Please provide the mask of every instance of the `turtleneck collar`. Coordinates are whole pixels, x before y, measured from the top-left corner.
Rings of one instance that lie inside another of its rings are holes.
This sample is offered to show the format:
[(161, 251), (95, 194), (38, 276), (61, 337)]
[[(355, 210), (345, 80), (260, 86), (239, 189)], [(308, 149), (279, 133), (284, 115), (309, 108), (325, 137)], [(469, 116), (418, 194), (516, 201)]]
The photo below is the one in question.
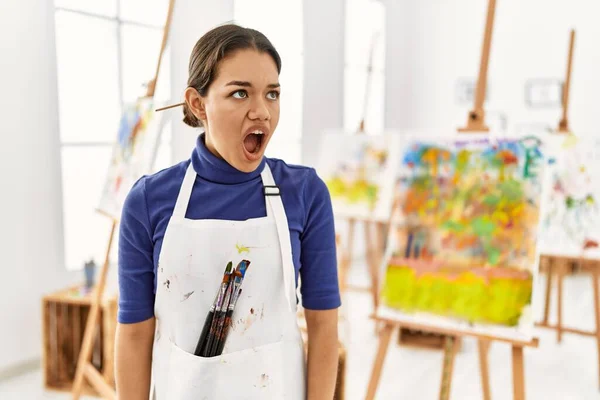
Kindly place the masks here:
[(216, 156), (209, 151), (205, 144), (205, 133), (201, 133), (198, 137), (196, 142), (196, 146), (192, 154), (191, 159), (192, 164), (195, 171), (200, 177), (208, 181), (223, 184), (236, 184), (246, 182), (254, 179), (260, 176), (267, 158), (263, 157), (260, 164), (253, 172), (247, 173), (238, 170), (229, 164), (224, 160)]

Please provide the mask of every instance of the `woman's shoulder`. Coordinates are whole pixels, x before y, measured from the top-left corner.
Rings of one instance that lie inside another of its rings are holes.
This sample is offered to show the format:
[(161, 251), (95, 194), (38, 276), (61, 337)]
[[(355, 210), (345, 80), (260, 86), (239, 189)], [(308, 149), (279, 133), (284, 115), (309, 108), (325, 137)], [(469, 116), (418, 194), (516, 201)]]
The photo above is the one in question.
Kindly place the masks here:
[(267, 162), (272, 171), (274, 179), (280, 187), (294, 188), (297, 193), (301, 194), (305, 197), (311, 198), (315, 196), (319, 197), (328, 196), (329, 194), (326, 184), (319, 176), (316, 170), (311, 167), (301, 165), (289, 164), (280, 159), (272, 158), (267, 158)]
[(138, 179), (132, 187), (127, 197), (126, 205), (133, 206), (143, 200), (148, 203), (148, 197), (153, 198), (157, 195), (163, 198), (165, 193), (171, 193), (174, 188), (180, 187), (190, 160), (188, 159), (172, 166), (163, 169), (151, 174), (144, 175)]
[(267, 158), (266, 160), (273, 174), (275, 181), (279, 184), (292, 184), (296, 185), (299, 184), (303, 186), (307, 184), (313, 184), (320, 179), (315, 169), (307, 166), (294, 164), (289, 164), (283, 160), (275, 158)]
[(181, 162), (148, 175), (146, 175), (142, 178), (146, 180), (146, 185), (154, 186), (157, 185), (163, 185), (168, 182), (177, 182), (181, 184), (191, 160), (188, 159)]

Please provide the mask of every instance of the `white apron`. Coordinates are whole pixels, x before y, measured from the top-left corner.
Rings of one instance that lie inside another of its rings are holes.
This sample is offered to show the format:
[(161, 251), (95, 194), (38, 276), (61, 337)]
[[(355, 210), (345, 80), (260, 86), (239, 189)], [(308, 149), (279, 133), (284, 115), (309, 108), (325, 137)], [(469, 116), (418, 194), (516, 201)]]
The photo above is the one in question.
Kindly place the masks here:
[[(159, 400), (293, 399), (304, 400), (306, 389), (306, 368), (302, 338), (297, 325), (295, 279), (287, 219), (283, 205), (269, 167), (266, 163), (261, 174), (266, 202), (267, 216), (243, 221), (217, 220), (188, 220), (185, 216), (196, 175), (191, 162), (181, 187), (174, 210), (165, 234), (158, 264), (155, 307), (156, 327), (152, 366), (153, 398)], [(231, 261), (234, 268), (243, 258), (250, 261), (242, 286), (242, 292), (235, 308), (225, 347), (221, 356), (205, 358), (193, 354), (209, 311), (221, 282), (226, 265)]]

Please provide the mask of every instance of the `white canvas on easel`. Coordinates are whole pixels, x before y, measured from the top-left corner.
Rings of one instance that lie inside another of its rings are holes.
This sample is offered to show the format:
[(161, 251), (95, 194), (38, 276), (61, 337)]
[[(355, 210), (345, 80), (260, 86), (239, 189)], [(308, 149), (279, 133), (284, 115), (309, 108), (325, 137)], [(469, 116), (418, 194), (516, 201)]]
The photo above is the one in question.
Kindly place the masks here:
[(540, 246), (541, 254), (548, 256), (570, 257), (574, 258), (583, 257), (587, 259), (600, 259), (600, 203), (600, 140), (591, 138), (580, 138), (570, 134), (565, 135), (551, 135), (545, 139), (550, 145), (548, 165), (549, 172), (548, 181), (544, 195), (546, 207), (542, 216), (542, 224), (543, 228), (540, 237)]

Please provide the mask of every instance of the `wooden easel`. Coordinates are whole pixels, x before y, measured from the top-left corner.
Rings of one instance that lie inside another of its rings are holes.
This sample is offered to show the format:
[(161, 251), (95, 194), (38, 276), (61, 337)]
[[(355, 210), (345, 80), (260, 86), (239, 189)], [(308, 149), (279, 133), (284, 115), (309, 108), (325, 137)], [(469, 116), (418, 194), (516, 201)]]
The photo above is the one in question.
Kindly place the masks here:
[[(598, 282), (600, 265), (600, 260), (588, 259), (584, 257), (571, 257), (542, 255), (540, 261), (545, 264), (547, 275), (543, 320), (537, 323), (536, 326), (549, 329), (554, 329), (557, 333), (557, 341), (561, 343), (563, 332), (576, 334), (596, 338), (598, 355), (598, 377), (600, 385), (600, 291)], [(590, 273), (592, 278), (595, 323), (596, 327), (594, 331), (586, 331), (563, 326), (562, 319), (562, 302), (564, 277), (569, 274), (571, 265), (578, 265), (581, 269)], [(568, 117), (570, 84), (572, 72), (573, 55), (575, 38), (575, 31), (571, 30), (565, 82), (562, 95), (562, 117), (559, 122), (557, 132), (560, 134), (567, 134), (571, 133)], [(557, 281), (557, 323), (553, 325), (549, 323), (549, 315), (550, 301), (552, 290), (552, 278), (555, 273)]]
[(435, 332), (446, 336), (439, 396), (439, 400), (448, 400), (450, 395), (451, 382), (455, 356), (458, 348), (458, 338), (462, 336), (471, 336), (477, 338), (480, 346), (480, 365), (482, 374), (482, 386), (484, 394), (484, 399), (490, 399), (489, 381), (483, 377), (488, 375), (487, 364), (487, 359), (481, 360), (481, 346), (489, 346), (492, 340), (512, 344), (513, 384), (513, 394), (515, 400), (525, 400), (525, 385), (523, 351), (523, 347), (537, 347), (539, 343), (537, 338), (527, 341), (518, 341), (472, 333), (467, 334), (454, 330), (439, 328), (433, 328), (416, 324), (401, 323), (397, 321), (374, 317), (375, 320), (383, 324), (379, 340), (378, 348), (372, 371), (366, 396), (366, 400), (374, 400), (392, 333), (396, 328), (403, 327), (415, 330)]
[(570, 40), (566, 74), (565, 83), (563, 89), (562, 98), (563, 114), (561, 120), (559, 121), (558, 132), (563, 133), (569, 133), (570, 131), (568, 121), (568, 113), (569, 97), (572, 68), (573, 54), (575, 38), (575, 31), (573, 28), (570, 33)]
[[(498, 341), (512, 344), (513, 396), (514, 400), (525, 400), (525, 385), (523, 355), (523, 347), (538, 347), (538, 339), (534, 338), (530, 341), (521, 341), (473, 333), (441, 328), (436, 328), (386, 319), (374, 316), (374, 319), (384, 325), (380, 334), (378, 349), (372, 371), (366, 396), (366, 400), (371, 400), (375, 397), (391, 336), (395, 328), (402, 328), (445, 335), (444, 356), (439, 396), (439, 400), (448, 400), (450, 395), (451, 380), (455, 357), (461, 338), (465, 336), (470, 336), (478, 339), (478, 348), (483, 396), (484, 400), (491, 400), (488, 365), (488, 353), (492, 341)], [(489, 0), (482, 50), (480, 67), (473, 110), (469, 112), (466, 127), (457, 129), (461, 132), (468, 133), (479, 132), (490, 132), (485, 123), (484, 103), (487, 81), (487, 75), (495, 10), (495, 0)], [(393, 212), (390, 221), (390, 230), (393, 229)]]
[[(94, 292), (89, 314), (86, 324), (85, 331), (79, 355), (75, 377), (72, 390), (72, 396), (73, 400), (78, 400), (82, 393), (84, 379), (87, 379), (91, 386), (98, 391), (103, 398), (112, 400), (116, 400), (116, 393), (114, 388), (106, 381), (101, 373), (91, 364), (92, 348), (96, 333), (95, 326), (97, 322), (101, 303), (104, 293), (110, 260), (110, 254), (117, 225), (117, 221), (113, 217), (104, 263), (100, 272), (99, 280)], [(164, 29), (162, 42), (154, 78), (148, 84), (146, 97), (154, 97), (158, 77), (160, 70), (161, 63), (168, 37), (175, 0), (170, 0), (168, 10), (167, 17)]]
[[(484, 103), (487, 87), (487, 75), (491, 45), (495, 12), (496, 0), (489, 0), (481, 56), (479, 73), (475, 93), (473, 109), (469, 112), (466, 126), (462, 128), (458, 128), (458, 132), (489, 132), (489, 129), (485, 123), (485, 116)], [(420, 343), (420, 347), (440, 348), (440, 342), (446, 339), (442, 337), (428, 337), (418, 331), (416, 335), (406, 328), (401, 328), (399, 333), (398, 342), (401, 344), (407, 340), (402, 338), (408, 334), (416, 337), (410, 340), (411, 342)], [(479, 348), (484, 352), (483, 358), (487, 353), (487, 345), (481, 344)], [(456, 338), (457, 344), (457, 349), (460, 345), (460, 338)]]
[[(375, 310), (378, 305), (378, 297), (379, 275), (378, 277), (379, 263), (383, 256), (385, 223), (366, 218), (362, 219), (352, 217), (348, 219), (348, 234), (346, 243), (343, 247), (343, 253), (341, 257), (340, 268), (340, 290), (343, 294), (346, 290), (359, 291), (367, 291), (371, 294)], [(352, 261), (352, 254), (356, 222), (363, 222), (367, 262), (371, 283), (369, 288), (358, 287), (347, 284), (347, 279)], [(374, 51), (378, 33), (374, 33), (369, 51), (369, 62), (367, 68), (367, 76), (363, 106), (362, 117), (356, 134), (361, 135), (365, 134), (365, 120), (368, 107), (371, 84), (371, 77), (373, 69), (373, 65)]]
[(480, 67), (475, 94), (474, 105), (473, 110), (469, 112), (466, 127), (457, 129), (460, 132), (488, 132), (489, 128), (485, 124), (485, 119), (484, 102), (487, 85), (487, 75), (493, 28), (496, 4), (496, 0), (489, 0), (488, 7), (486, 24), (484, 32), (484, 36), (481, 55)]

